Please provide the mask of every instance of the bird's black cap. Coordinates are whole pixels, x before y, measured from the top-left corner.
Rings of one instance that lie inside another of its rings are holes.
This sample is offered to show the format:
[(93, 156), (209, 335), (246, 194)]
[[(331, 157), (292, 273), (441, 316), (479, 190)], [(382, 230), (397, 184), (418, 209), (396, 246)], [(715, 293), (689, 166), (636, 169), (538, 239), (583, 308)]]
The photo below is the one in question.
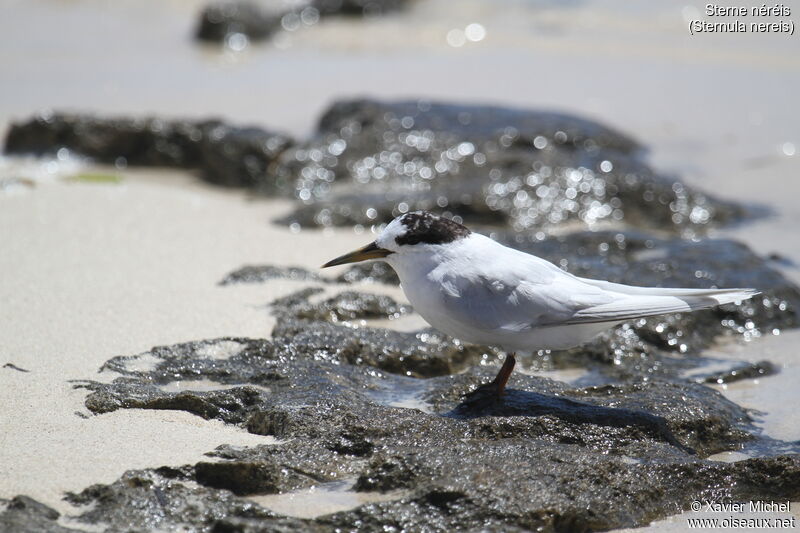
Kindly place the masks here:
[(405, 226), (406, 230), (403, 234), (396, 237), (395, 241), (398, 245), (429, 244), (446, 244), (468, 236), (471, 232), (468, 228), (452, 220), (438, 216), (426, 211), (419, 211), (402, 215), (400, 222)]

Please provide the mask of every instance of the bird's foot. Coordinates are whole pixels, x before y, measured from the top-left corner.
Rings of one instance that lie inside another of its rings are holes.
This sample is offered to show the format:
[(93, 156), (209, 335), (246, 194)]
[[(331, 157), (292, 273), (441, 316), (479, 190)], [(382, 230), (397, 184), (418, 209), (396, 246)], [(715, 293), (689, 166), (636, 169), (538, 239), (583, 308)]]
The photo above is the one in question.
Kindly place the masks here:
[(464, 398), (464, 404), (471, 407), (485, 407), (495, 403), (502, 399), (510, 376), (514, 368), (516, 361), (513, 353), (507, 355), (503, 365), (495, 378), (492, 382), (479, 386), (474, 390), (466, 394)]
[(505, 391), (498, 388), (494, 382), (490, 382), (482, 385), (465, 394), (462, 404), (467, 407), (477, 409), (485, 408), (498, 403), (504, 395)]

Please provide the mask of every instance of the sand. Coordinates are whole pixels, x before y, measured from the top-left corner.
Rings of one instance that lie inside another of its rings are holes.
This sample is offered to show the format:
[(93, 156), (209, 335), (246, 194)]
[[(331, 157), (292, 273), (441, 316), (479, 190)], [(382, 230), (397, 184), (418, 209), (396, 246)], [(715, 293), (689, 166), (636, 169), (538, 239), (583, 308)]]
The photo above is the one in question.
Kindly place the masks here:
[(120, 185), (89, 185), (58, 182), (42, 184), (25, 194), (0, 195), (0, 322), (0, 366), (9, 362), (29, 372), (0, 367), (0, 498), (24, 493), (64, 511), (63, 492), (80, 490), (93, 483), (111, 482), (128, 469), (160, 465), (178, 465), (199, 460), (219, 444), (254, 445), (273, 441), (214, 421), (206, 421), (184, 412), (124, 410), (91, 418), (83, 403), (87, 391), (74, 389), (69, 380), (112, 378), (96, 371), (110, 356), (140, 353), (155, 345), (222, 336), (267, 337), (273, 321), (265, 306), (269, 301), (299, 288), (291, 282), (221, 287), (215, 285), (225, 274), (247, 262), (317, 266), (341, 248), (353, 247), (365, 239), (349, 233), (339, 236), (310, 232), (298, 235), (268, 223), (269, 217), (287, 209), (284, 202), (249, 201), (243, 193), (213, 189), (180, 174), (133, 172)]
[[(466, 0), (455, 14), (448, 0), (425, 0), (409, 13), (374, 21), (335, 20), (238, 54), (197, 47), (190, 38), (198, 2), (175, 0), (160, 3), (81, 1), (5, 2), (0, 9), (0, 67), (5, 82), (0, 107), (0, 128), (43, 107), (117, 113), (202, 117), (211, 115), (304, 135), (312, 131), (320, 111), (337, 96), (367, 95), (386, 98), (416, 96), (564, 110), (597, 119), (626, 131), (649, 146), (652, 164), (722, 197), (765, 205), (774, 214), (757, 222), (717, 232), (742, 240), (762, 254), (777, 252), (791, 261), (778, 267), (798, 283), (800, 209), (796, 200), (800, 191), (800, 118), (795, 95), (800, 93), (800, 57), (797, 39), (781, 35), (688, 35), (686, 23), (701, 6), (675, 1), (643, 4), (610, 0), (570, 3), (566, 8), (545, 2), (503, 2), (501, 8)], [(85, 391), (73, 389), (69, 379), (112, 379), (95, 371), (113, 355), (140, 353), (155, 345), (227, 335), (267, 337), (272, 325), (265, 303), (302, 286), (288, 281), (220, 288), (215, 284), (228, 272), (244, 264), (265, 263), (314, 267), (334, 255), (364, 243), (369, 237), (348, 231), (292, 233), (269, 222), (289, 208), (287, 202), (254, 200), (241, 193), (204, 186), (183, 173), (125, 171), (120, 185), (66, 183), (43, 172), (27, 169), (21, 177), (35, 177), (36, 187), (19, 186), (0, 195), (0, 365), (10, 362), (30, 373), (0, 367), (0, 498), (24, 493), (64, 511), (63, 492), (113, 480), (128, 468), (191, 463), (221, 443), (252, 445), (268, 440), (181, 412), (125, 411), (83, 419)], [(767, 435), (788, 440), (800, 440), (800, 413), (786, 407), (797, 402), (797, 334), (784, 332), (778, 337), (719, 348), (720, 357), (751, 360), (774, 359), (784, 367), (779, 376), (732, 385), (722, 393), (765, 414), (758, 420)], [(446, 34), (477, 22), (486, 29), (485, 39), (455, 47), (448, 44)]]

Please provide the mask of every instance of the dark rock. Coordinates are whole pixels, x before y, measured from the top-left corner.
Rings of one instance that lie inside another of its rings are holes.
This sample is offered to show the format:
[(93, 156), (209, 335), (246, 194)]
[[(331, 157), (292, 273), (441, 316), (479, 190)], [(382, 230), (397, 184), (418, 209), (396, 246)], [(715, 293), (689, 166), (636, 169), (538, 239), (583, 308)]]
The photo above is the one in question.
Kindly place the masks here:
[(127, 383), (121, 380), (112, 387), (104, 387), (92, 382), (81, 385), (94, 391), (86, 400), (85, 405), (92, 412), (98, 414), (110, 412), (123, 408), (167, 410), (183, 410), (207, 419), (217, 419), (232, 423), (243, 423), (247, 417), (248, 410), (254, 407), (261, 399), (263, 392), (250, 386), (237, 387), (219, 391), (191, 391), (172, 393), (165, 393), (155, 386)]
[[(542, 241), (497, 234), (518, 247), (552, 259), (580, 275), (593, 274), (616, 281), (689, 286), (758, 286), (766, 293), (749, 304), (623, 325), (584, 348), (547, 354), (533, 359), (594, 368), (618, 382), (583, 388), (518, 373), (513, 375), (506, 395), (486, 402), (463, 402), (464, 394), (492, 378), (494, 370), (477, 364), (497, 360), (500, 354), (485, 347), (465, 347), (435, 332), (408, 333), (331, 323), (343, 319), (390, 316), (399, 309), (394, 300), (349, 292), (312, 305), (308, 299), (322, 289), (310, 287), (272, 303), (279, 318), (271, 340), (229, 338), (159, 347), (141, 356), (113, 358), (102, 367), (123, 374), (111, 383), (83, 382), (92, 391), (85, 403), (95, 414), (122, 408), (179, 409), (241, 426), (253, 433), (277, 437), (282, 443), (248, 448), (221, 447), (210, 454), (220, 462), (203, 461), (192, 468), (128, 473), (123, 482), (87, 489), (79, 501), (96, 504), (79, 519), (92, 523), (102, 520), (95, 509), (109, 509), (110, 523), (133, 514), (133, 523), (155, 523), (161, 528), (193, 526), (215, 531), (397, 529), (443, 531), (486, 528), (509, 530), (587, 530), (637, 526), (686, 508), (692, 500), (792, 499), (800, 496), (799, 444), (762, 438), (745, 411), (712, 389), (681, 377), (686, 369), (704, 361), (696, 353), (725, 331), (752, 337), (773, 329), (796, 326), (797, 288), (744, 247), (730, 241), (677, 241), (629, 233), (581, 233)], [(230, 494), (291, 491), (356, 478), (353, 490), (397, 493), (397, 499), (310, 520), (284, 519)], [(761, 445), (779, 455), (731, 463), (703, 460), (712, 453)], [(203, 378), (232, 386), (223, 390), (170, 392), (164, 383)], [(199, 501), (208, 514), (185, 516), (188, 503)], [(157, 361), (148, 372), (135, 364), (140, 357)], [(397, 408), (410, 402), (420, 409)], [(163, 512), (165, 504), (179, 511)]]
[(301, 531), (302, 521), (281, 517), (249, 501), (237, 497), (229, 490), (216, 490), (188, 483), (186, 479), (176, 478), (170, 475), (163, 475), (163, 469), (126, 472), (120, 479), (109, 485), (93, 485), (78, 493), (68, 494), (66, 499), (74, 505), (92, 505), (77, 518), (86, 523), (100, 524), (112, 531), (151, 531), (183, 528), (198, 531), (211, 531), (220, 520), (256, 519), (264, 526), (274, 526), (273, 531)]
[(452, 374), (480, 361), (496, 358), (496, 352), (490, 348), (479, 346), (455, 344), (452, 339), (432, 330), (413, 333), (398, 332), (380, 328), (352, 327), (324, 322), (311, 322), (303, 320), (284, 319), (279, 321), (272, 333), (276, 343), (282, 344), (282, 350), (296, 358), (302, 358), (312, 352), (316, 359), (360, 365), (369, 365), (391, 373), (420, 377), (438, 376)]
[[(163, 360), (153, 371), (126, 370), (123, 360), (112, 360), (105, 366), (126, 374), (110, 383), (87, 382), (81, 385), (94, 391), (86, 400), (87, 407), (95, 413), (107, 412), (120, 408), (181, 409), (206, 417), (242, 425), (257, 433), (286, 438), (321, 439), (327, 449), (350, 455), (370, 455), (380, 441), (393, 434), (374, 421), (372, 427), (365, 427), (363, 420), (384, 416), (370, 391), (393, 385), (399, 378), (369, 368), (341, 363), (332, 364), (317, 356), (319, 348), (310, 343), (301, 354), (300, 341), (292, 339), (294, 353), (288, 357), (273, 349), (271, 358), (259, 360), (251, 356), (236, 355), (225, 361), (204, 359), (203, 355), (214, 341), (176, 345), (171, 350), (155, 349), (146, 355)], [(426, 397), (439, 412), (451, 412), (451, 419), (475, 420), (479, 436), (496, 438), (498, 434), (487, 429), (482, 419), (494, 417), (553, 419), (570, 426), (562, 436), (557, 429), (515, 422), (508, 427), (509, 435), (560, 441), (566, 435), (585, 446), (612, 447), (621, 444), (609, 442), (609, 435), (618, 430), (635, 437), (628, 444), (646, 437), (680, 447), (689, 446), (706, 455), (734, 442), (741, 442), (750, 438), (742, 429), (750, 422), (744, 411), (706, 387), (692, 383), (647, 383), (574, 389), (562, 384), (525, 375), (514, 375), (512, 384), (533, 392), (511, 391), (494, 405), (477, 407), (459, 402), (462, 395), (481, 382), (490, 370), (473, 369), (456, 375), (437, 378)], [(152, 384), (185, 379), (189, 367), (194, 373), (215, 363), (224, 365), (228, 380), (240, 381), (265, 375), (265, 366), (281, 378), (271, 382), (268, 394), (249, 384), (222, 391), (196, 392), (188, 390), (177, 393), (165, 391)], [(593, 425), (606, 428), (598, 442), (576, 438), (575, 427)], [(405, 416), (431, 418), (438, 416), (413, 410), (398, 410)], [(270, 342), (251, 340), (252, 345)], [(680, 444), (672, 434), (680, 435)], [(399, 414), (391, 413), (397, 422)]]
[[(156, 367), (153, 376), (160, 375), (153, 383), (164, 384), (174, 381), (189, 380), (203, 378), (229, 385), (252, 384), (267, 386), (283, 377), (280, 373), (276, 373), (274, 363), (282, 356), (269, 341), (258, 339), (224, 337), (218, 339), (190, 342), (167, 346), (158, 346), (145, 354), (115, 357), (106, 362), (101, 369), (113, 371), (128, 376), (141, 376), (139, 371), (130, 369), (128, 365), (144, 356), (150, 356), (162, 361)], [(227, 357), (202, 355), (216, 350), (223, 352)], [(247, 367), (252, 369), (244, 373), (239, 372)]]
[(202, 144), (202, 157), (198, 166), (204, 179), (211, 183), (228, 186), (248, 187), (253, 188), (264, 194), (276, 194), (290, 189), (293, 183), (274, 179), (274, 172), (272, 168), (278, 155), (290, 146), (293, 142), (289, 137), (271, 132), (255, 127), (236, 127), (219, 122), (208, 128)]
[(350, 291), (343, 292), (316, 304), (311, 304), (307, 299), (315, 290), (304, 289), (298, 293), (279, 299), (271, 304), (277, 315), (305, 320), (337, 322), (360, 319), (394, 319), (413, 311), (408, 305), (398, 303), (389, 296)]
[(518, 232), (578, 221), (587, 224), (604, 221), (676, 231), (695, 230), (742, 217), (743, 208), (716, 200), (674, 179), (657, 174), (642, 161), (638, 144), (630, 138), (600, 124), (568, 115), (498, 107), (420, 102), (380, 102), (365, 99), (336, 102), (322, 117), (317, 137), (282, 154), (280, 175), (288, 179), (296, 178), (297, 195), (306, 205), (282, 221), (307, 226), (379, 224), (409, 210), (437, 208), (466, 220), (509, 226)]
[(290, 31), (317, 23), (321, 17), (342, 15), (347, 16), (369, 16), (378, 15), (401, 9), (407, 5), (409, 0), (306, 0), (292, 3), (290, 8), (273, 8), (263, 3), (258, 4), (245, 0), (241, 1), (227, 1), (206, 6), (201, 13), (199, 24), (195, 33), (198, 40), (230, 44), (229, 39), (235, 35), (241, 35), (251, 41), (259, 41), (269, 38), (276, 32), (284, 28)]
[(0, 531), (18, 533), (60, 533), (75, 532), (80, 530), (64, 527), (57, 523), (60, 514), (53, 509), (27, 496), (20, 495), (8, 500), (0, 500), (0, 508), (5, 507), (4, 511), (0, 512)]
[[(479, 450), (465, 450), (469, 445), (456, 445), (451, 453), (466, 453), (467, 459), (461, 463), (444, 460), (445, 451), (437, 449), (426, 456), (436, 482), (426, 484), (410, 497), (402, 500), (365, 506), (355, 510), (319, 518), (317, 522), (344, 529), (356, 527), (375, 531), (388, 524), (399, 530), (411, 530), (421, 527), (428, 531), (476, 530), (549, 531), (587, 531), (611, 529), (630, 524), (646, 524), (663, 514), (663, 505), (666, 500), (677, 509), (687, 508), (692, 499), (719, 501), (759, 499), (761, 493), (751, 478), (765, 479), (763, 472), (786, 468), (779, 476), (789, 483), (777, 482), (770, 490), (777, 485), (797, 487), (800, 459), (793, 457), (754, 459), (733, 464), (704, 462), (667, 462), (653, 468), (612, 457), (588, 459), (574, 453), (565, 445), (563, 455), (557, 455), (536, 443), (504, 442), (488, 443)], [(517, 469), (518, 475), (505, 477), (496, 475), (494, 469), (499, 462), (504, 470)], [(532, 452), (546, 456), (544, 460), (532, 460)], [(487, 477), (492, 479), (491, 487), (484, 484)]]
[(284, 279), (304, 281), (319, 281), (325, 283), (381, 283), (399, 285), (399, 279), (393, 269), (382, 261), (357, 263), (335, 278), (326, 278), (301, 267), (286, 267), (271, 265), (250, 265), (244, 266), (230, 273), (219, 284), (226, 285), (237, 283), (261, 283), (276, 279)]
[(196, 478), (199, 483), (210, 487), (227, 489), (238, 495), (244, 495), (256, 493), (279, 493), (277, 482), (279, 472), (264, 463), (227, 461), (225, 462), (200, 462), (195, 465)]
[(232, 1), (208, 5), (202, 10), (198, 27), (195, 35), (198, 40), (223, 43), (233, 35), (240, 34), (253, 41), (266, 39), (281, 28), (281, 19), (284, 13), (272, 10), (267, 10), (261, 6), (248, 1)]
[[(370, 455), (376, 446), (376, 438), (385, 439), (391, 433), (377, 426), (367, 429), (360, 420), (382, 415), (371, 391), (398, 385), (401, 379), (366, 367), (336, 362), (332, 364), (319, 355), (321, 348), (313, 343), (305, 344), (296, 337), (278, 337), (275, 342), (238, 339), (238, 343), (249, 346), (226, 360), (209, 359), (204, 356), (215, 343), (231, 343), (229, 339), (182, 344), (167, 348), (157, 348), (145, 355), (162, 361), (151, 371), (129, 370), (127, 365), (132, 359), (114, 358), (104, 366), (125, 374), (111, 383), (86, 382), (79, 385), (94, 391), (85, 402), (91, 412), (102, 413), (122, 408), (180, 409), (205, 417), (242, 425), (254, 432), (284, 438), (309, 438), (325, 440), (325, 448), (349, 455)], [(678, 446), (670, 432), (681, 431), (682, 446), (689, 446), (704, 454), (713, 453), (723, 446), (750, 438), (740, 430), (749, 420), (743, 411), (712, 390), (693, 383), (642, 383), (634, 385), (571, 389), (565, 385), (531, 376), (515, 375), (512, 379), (514, 385), (533, 392), (515, 391), (488, 408), (459, 403), (462, 395), (477, 385), (490, 370), (471, 370), (452, 376), (446, 376), (433, 383), (427, 398), (439, 412), (451, 412), (451, 418), (465, 420), (492, 417), (554, 417), (564, 424), (579, 426), (591, 424), (633, 433), (638, 440), (643, 435)], [(222, 374), (229, 381), (252, 383), (219, 391), (166, 391), (153, 384), (184, 380), (189, 376), (203, 374), (203, 369), (214, 370), (206, 375), (220, 381)], [(557, 438), (558, 431), (526, 426), (524, 436), (531, 438)], [(272, 375), (268, 393), (252, 385), (264, 383), (263, 375)], [(580, 440), (583, 445), (610, 446), (606, 432), (601, 444)], [(419, 413), (428, 418), (437, 416), (413, 410), (399, 410), (405, 413)], [(350, 418), (352, 409), (365, 411), (357, 418)], [(515, 427), (516, 435), (522, 436), (520, 427)]]
[(338, 15), (351, 16), (367, 16), (384, 14), (399, 10), (404, 8), (410, 4), (410, 0), (313, 0), (311, 5), (315, 8), (324, 16)]
[(128, 118), (101, 118), (90, 115), (56, 113), (45, 111), (26, 122), (12, 124), (6, 137), (5, 152), (12, 154), (18, 153), (39, 155), (54, 154), (62, 147), (100, 162), (113, 163), (120, 158), (130, 165), (177, 167), (191, 167), (200, 159), (200, 144), (208, 128), (213, 126), (216, 122), (165, 121), (157, 118), (132, 119)]
[(383, 453), (372, 459), (368, 466), (355, 483), (354, 490), (362, 492), (370, 492), (374, 491), (387, 492), (392, 490), (407, 489), (413, 487), (416, 481), (427, 474), (426, 469), (415, 458), (400, 454), (388, 455)]
[[(153, 388), (174, 381), (205, 379), (237, 387), (223, 391), (213, 391), (206, 394), (206, 400), (197, 406), (204, 412), (213, 412), (217, 402), (248, 403), (259, 391), (245, 385), (254, 384), (269, 388), (288, 378), (282, 369), (286, 361), (297, 361), (300, 365), (304, 360), (326, 361), (337, 365), (343, 363), (372, 366), (396, 374), (421, 377), (426, 377), (456, 373), (470, 365), (496, 359), (497, 351), (478, 346), (465, 346), (432, 330), (407, 333), (380, 328), (358, 327), (322, 322), (281, 318), (273, 331), (273, 340), (224, 338), (157, 347), (140, 356), (124, 356), (112, 358), (102, 368), (130, 376), (138, 376), (137, 371), (129, 369), (128, 365), (145, 356), (162, 360), (157, 366), (158, 376), (153, 376)], [(238, 353), (225, 359), (203, 357), (201, 353), (219, 346), (238, 345)], [(180, 398), (181, 393), (174, 393), (175, 398)]]
[[(230, 492), (163, 477), (153, 471), (130, 471), (111, 485), (96, 485), (69, 497), (70, 502), (93, 506), (78, 518), (86, 523), (101, 523), (113, 530), (189, 529), (200, 531), (262, 532), (266, 531), (395, 530), (451, 531), (458, 530), (513, 530), (586, 531), (644, 524), (689, 505), (693, 499), (712, 501), (744, 501), (764, 498), (787, 499), (795, 498), (800, 480), (800, 459), (796, 456), (751, 459), (735, 463), (720, 463), (697, 460), (666, 460), (642, 463), (611, 455), (586, 455), (567, 444), (557, 453), (545, 444), (512, 439), (475, 444), (465, 441), (455, 443), (452, 448), (408, 448), (403, 459), (409, 466), (398, 469), (397, 484), (405, 486), (406, 495), (392, 501), (368, 505), (311, 520), (282, 517)], [(374, 460), (369, 467), (396, 463)], [(452, 461), (453, 453), (464, 459)]]
[(343, 283), (374, 282), (389, 284), (394, 285), (399, 285), (399, 279), (396, 273), (387, 263), (380, 261), (372, 261), (354, 265), (336, 278), (336, 281)]
[(219, 185), (252, 187), (267, 192), (274, 192), (282, 187), (268, 171), (278, 155), (293, 142), (289, 137), (260, 129), (234, 127), (217, 120), (196, 121), (184, 120), (165, 120), (157, 118), (101, 118), (90, 115), (45, 112), (26, 122), (11, 124), (5, 144), (5, 153), (42, 155), (54, 154), (62, 147), (102, 163), (198, 169), (205, 180)]
[[(215, 531), (309, 530), (398, 528), (437, 531), (473, 529), (604, 529), (640, 525), (687, 507), (692, 500), (752, 499), (766, 494), (779, 500), (800, 496), (800, 455), (770, 457), (731, 463), (710, 462), (701, 458), (760, 438), (745, 411), (713, 390), (698, 383), (651, 380), (644, 383), (583, 388), (516, 373), (505, 396), (491, 404), (477, 407), (461, 402), (464, 393), (492, 377), (491, 368), (474, 367), (458, 374), (428, 379), (425, 397), (435, 412), (393, 407), (380, 402), (377, 391), (400, 388), (406, 378), (323, 356), (314, 332), (322, 339), (325, 322), (305, 322), (311, 342), (304, 342), (290, 324), (273, 342), (242, 339), (195, 342), (155, 349), (146, 356), (160, 361), (150, 371), (136, 370), (130, 358), (114, 358), (104, 366), (124, 374), (111, 383), (91, 383), (87, 406), (96, 409), (100, 395), (117, 398), (109, 407), (158, 405), (175, 395), (154, 385), (197, 373), (244, 384), (249, 378), (269, 373), (280, 377), (250, 403), (232, 403), (221, 419), (282, 440), (279, 444), (243, 448), (222, 446), (210, 454), (217, 462), (204, 461), (189, 469), (183, 467), (126, 473), (117, 483), (91, 487), (69, 499), (75, 504), (95, 504), (79, 517), (81, 521), (144, 529), (188, 527)], [(232, 493), (283, 492), (346, 479), (357, 479), (354, 490), (397, 492), (397, 499), (309, 520), (282, 518)], [(242, 346), (225, 360), (208, 358), (215, 345), (235, 342)], [(201, 405), (210, 393), (183, 391)], [(797, 449), (796, 443), (782, 443), (784, 453)]]
[(394, 285), (399, 285), (399, 279), (393, 269), (380, 260), (355, 264), (334, 279), (324, 278), (315, 273), (300, 267), (284, 267), (272, 265), (252, 265), (244, 266), (230, 273), (219, 284), (226, 285), (237, 283), (260, 283), (276, 279), (283, 279), (309, 281), (318, 281), (326, 283), (382, 283)]
[(763, 360), (758, 362), (741, 365), (726, 371), (717, 372), (703, 377), (702, 381), (706, 383), (715, 383), (717, 384), (730, 383), (746, 379), (751, 379), (768, 376), (778, 373), (778, 367), (769, 361)]
[[(237, 488), (206, 483), (201, 477), (196, 478), (198, 482), (219, 488), (228, 488), (237, 494), (290, 492), (319, 484), (353, 477), (361, 471), (362, 464), (353, 458), (362, 454), (347, 453), (349, 449), (338, 451), (328, 444), (320, 446), (321, 441), (315, 441), (306, 445), (264, 445), (246, 448), (234, 447), (223, 445), (206, 455), (217, 458), (220, 462), (202, 464), (222, 465), (211, 467), (218, 473), (217, 477), (220, 482)], [(242, 488), (252, 484), (242, 477), (248, 477), (251, 468), (257, 467), (268, 473), (269, 481), (249, 490)]]
[(240, 283), (260, 283), (274, 279), (287, 279), (301, 281), (320, 281), (319, 275), (301, 267), (285, 267), (270, 265), (246, 265), (228, 274), (219, 284), (226, 285)]

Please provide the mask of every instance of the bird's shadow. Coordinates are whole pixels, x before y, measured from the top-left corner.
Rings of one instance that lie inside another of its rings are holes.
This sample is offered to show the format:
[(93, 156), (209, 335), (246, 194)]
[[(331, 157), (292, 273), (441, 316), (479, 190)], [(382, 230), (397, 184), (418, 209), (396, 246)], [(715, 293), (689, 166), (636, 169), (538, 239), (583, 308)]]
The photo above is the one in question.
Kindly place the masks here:
[(665, 418), (642, 411), (632, 409), (600, 406), (570, 399), (515, 389), (506, 389), (503, 395), (499, 397), (493, 390), (480, 388), (471, 393), (446, 416), (465, 419), (492, 416), (527, 416), (531, 417), (550, 415), (572, 424), (591, 424), (617, 428), (634, 427), (640, 429), (652, 437), (676, 447), (691, 455), (696, 453), (693, 449), (680, 443), (672, 433)]

